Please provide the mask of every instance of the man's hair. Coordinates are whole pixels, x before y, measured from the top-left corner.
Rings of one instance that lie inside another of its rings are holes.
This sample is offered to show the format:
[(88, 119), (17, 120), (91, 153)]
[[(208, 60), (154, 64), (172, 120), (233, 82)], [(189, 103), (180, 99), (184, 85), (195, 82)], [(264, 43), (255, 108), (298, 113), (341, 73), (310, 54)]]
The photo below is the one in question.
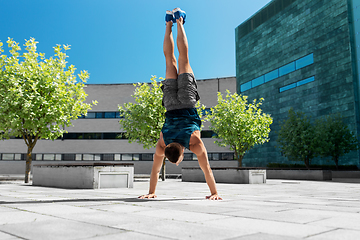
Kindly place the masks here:
[(174, 142), (166, 146), (165, 151), (165, 155), (168, 160), (173, 163), (176, 163), (181, 155), (182, 153), (182, 145), (178, 143)]

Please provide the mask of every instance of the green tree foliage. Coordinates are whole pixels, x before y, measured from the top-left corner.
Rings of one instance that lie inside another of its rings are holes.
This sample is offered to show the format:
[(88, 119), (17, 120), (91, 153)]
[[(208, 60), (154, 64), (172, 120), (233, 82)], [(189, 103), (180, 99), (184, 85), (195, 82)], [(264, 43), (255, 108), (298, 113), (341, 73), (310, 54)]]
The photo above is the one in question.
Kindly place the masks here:
[(273, 121), (269, 114), (263, 113), (260, 107), (262, 103), (263, 99), (258, 100), (254, 99), (252, 103), (248, 103), (247, 96), (238, 95), (237, 93), (232, 94), (228, 90), (225, 98), (223, 98), (222, 94), (218, 92), (218, 102), (216, 106), (212, 108), (210, 113), (206, 117), (211, 123), (210, 129), (214, 131), (217, 134), (215, 143), (220, 146), (229, 146), (231, 150), (234, 150), (236, 158), (238, 161), (240, 168), (242, 165), (242, 160), (246, 152), (250, 150), (255, 144), (262, 144), (269, 141), (270, 126)]
[(7, 42), (9, 48), (10, 56), (3, 55), (3, 43), (0, 42), (0, 130), (0, 138), (8, 139), (11, 136), (22, 137), (28, 147), (26, 165), (25, 182), (29, 182), (29, 176), (31, 171), (32, 151), (38, 139), (49, 139), (54, 140), (61, 136), (65, 131), (64, 126), (71, 126), (71, 120), (75, 120), (82, 114), (86, 114), (88, 109), (91, 109), (91, 104), (84, 103), (85, 99), (87, 95), (83, 89), (85, 83), (89, 76), (85, 70), (78, 75), (81, 81), (77, 81), (74, 73), (76, 69), (73, 65), (66, 67), (66, 60), (67, 56), (65, 52), (71, 47), (57, 45), (54, 49), (55, 55), (46, 60), (45, 54), (37, 52), (37, 43), (34, 38), (25, 41), (25, 52), (20, 55), (20, 48), (18, 43), (9, 38)]
[(331, 157), (335, 164), (338, 169), (339, 160), (340, 156), (342, 156), (350, 152), (350, 151), (359, 149), (359, 144), (358, 140), (354, 134), (349, 130), (348, 126), (344, 123), (340, 114), (326, 116), (322, 119), (318, 119), (315, 124), (317, 139), (319, 143), (319, 152), (320, 156), (325, 157)]
[(135, 99), (135, 103), (130, 102), (128, 103), (124, 103), (123, 106), (119, 106), (119, 110), (123, 117), (119, 122), (121, 126), (126, 132), (126, 136), (130, 143), (136, 142), (143, 145), (144, 149), (148, 149), (156, 146), (165, 118), (165, 109), (162, 105), (162, 97), (161, 82), (158, 83), (154, 75), (151, 79), (151, 85), (147, 83), (142, 83), (134, 84), (136, 87), (133, 95), (131, 96)]
[(288, 119), (283, 121), (283, 125), (278, 133), (278, 138), (277, 140), (278, 146), (283, 154), (290, 160), (297, 161), (303, 161), (308, 169), (312, 161), (311, 160), (318, 155), (318, 144), (315, 140), (314, 142), (315, 136), (314, 126), (310, 122), (303, 112), (296, 112), (291, 108), (288, 113)]

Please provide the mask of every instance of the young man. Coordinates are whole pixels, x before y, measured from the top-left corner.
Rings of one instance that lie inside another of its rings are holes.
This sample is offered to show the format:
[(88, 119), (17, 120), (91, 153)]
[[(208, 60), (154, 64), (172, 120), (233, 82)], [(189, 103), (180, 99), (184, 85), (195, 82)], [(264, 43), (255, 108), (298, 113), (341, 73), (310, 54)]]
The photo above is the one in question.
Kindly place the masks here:
[[(159, 173), (163, 162), (164, 155), (171, 162), (177, 165), (183, 160), (185, 147), (197, 155), (199, 164), (204, 173), (206, 181), (212, 195), (205, 197), (211, 200), (221, 200), (217, 192), (215, 180), (208, 160), (207, 151), (200, 137), (200, 131), (201, 121), (196, 110), (195, 105), (199, 98), (196, 82), (194, 75), (189, 63), (188, 50), (188, 44), (183, 24), (185, 23), (186, 13), (179, 8), (177, 8), (172, 11), (166, 11), (166, 28), (163, 47), (166, 62), (166, 79), (163, 83), (163, 104), (167, 110), (165, 122), (157, 144), (155, 153), (153, 159), (153, 163), (150, 180), (149, 193), (138, 198), (156, 198), (155, 191), (159, 177)], [(174, 42), (172, 32), (172, 27), (173, 23), (177, 23), (177, 46), (179, 53), (178, 64), (180, 69), (177, 69), (177, 62), (174, 53)]]

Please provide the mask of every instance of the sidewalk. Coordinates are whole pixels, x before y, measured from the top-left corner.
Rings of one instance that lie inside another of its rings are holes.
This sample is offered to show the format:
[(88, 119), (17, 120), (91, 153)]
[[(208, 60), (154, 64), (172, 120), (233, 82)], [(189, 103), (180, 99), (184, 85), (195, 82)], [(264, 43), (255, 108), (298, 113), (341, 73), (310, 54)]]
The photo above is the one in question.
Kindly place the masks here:
[(267, 180), (266, 184), (253, 185), (243, 184), (218, 184), (218, 190), (224, 201), (210, 201), (203, 198), (210, 193), (205, 183), (190, 183), (175, 179), (168, 179), (164, 182), (159, 181), (157, 191), (158, 199), (141, 200), (136, 197), (148, 192), (149, 179), (138, 179), (134, 184), (134, 189), (116, 189), (82, 190), (36, 187), (16, 181), (0, 181), (0, 240), (21, 239), (88, 239), (92, 240), (109, 239), (228, 239), (270, 240), (277, 239), (283, 240), (304, 239), (314, 240), (319, 239), (360, 239), (360, 179), (341, 179), (328, 182), (278, 180)]

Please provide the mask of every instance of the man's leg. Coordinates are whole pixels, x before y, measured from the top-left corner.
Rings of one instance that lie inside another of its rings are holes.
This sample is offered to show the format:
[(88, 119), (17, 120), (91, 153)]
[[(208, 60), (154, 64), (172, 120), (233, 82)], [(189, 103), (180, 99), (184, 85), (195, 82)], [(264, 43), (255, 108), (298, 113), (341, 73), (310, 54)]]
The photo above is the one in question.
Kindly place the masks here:
[(179, 104), (177, 96), (178, 91), (177, 80), (178, 77), (177, 72), (177, 62), (174, 53), (174, 41), (172, 31), (172, 21), (168, 21), (170, 22), (166, 22), (166, 28), (163, 47), (166, 63), (166, 80), (162, 82), (163, 84), (163, 104), (166, 110), (173, 110)]
[(172, 31), (172, 21), (170, 21), (166, 23), (166, 28), (163, 46), (163, 49), (166, 61), (166, 74), (165, 78), (168, 79), (177, 79), (177, 65), (176, 58), (174, 52), (174, 43)]
[(199, 96), (197, 92), (197, 88), (196, 81), (192, 69), (190, 65), (188, 51), (188, 43), (186, 35), (183, 24), (183, 18), (180, 17), (177, 21), (177, 45), (179, 53), (179, 60), (178, 58), (179, 65), (178, 87), (178, 99), (181, 104), (183, 108), (195, 108), (196, 103), (199, 99)]
[(188, 51), (188, 43), (185, 31), (183, 24), (183, 20), (184, 19), (181, 18), (177, 19), (177, 45), (179, 53), (179, 60), (178, 58), (179, 64), (179, 75), (183, 73), (193, 73), (192, 69), (190, 65)]

